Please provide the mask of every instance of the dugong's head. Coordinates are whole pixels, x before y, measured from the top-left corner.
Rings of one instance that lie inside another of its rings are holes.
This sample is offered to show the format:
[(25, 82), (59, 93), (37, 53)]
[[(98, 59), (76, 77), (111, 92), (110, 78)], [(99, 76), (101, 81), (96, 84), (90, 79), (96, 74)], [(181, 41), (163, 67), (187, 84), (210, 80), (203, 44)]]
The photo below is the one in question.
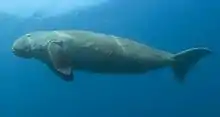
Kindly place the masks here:
[(19, 38), (15, 41), (14, 42), (12, 46), (12, 51), (14, 54), (15, 55), (19, 57), (26, 58), (31, 58), (32, 56), (31, 43), (32, 45), (30, 38), (30, 34), (27, 34)]

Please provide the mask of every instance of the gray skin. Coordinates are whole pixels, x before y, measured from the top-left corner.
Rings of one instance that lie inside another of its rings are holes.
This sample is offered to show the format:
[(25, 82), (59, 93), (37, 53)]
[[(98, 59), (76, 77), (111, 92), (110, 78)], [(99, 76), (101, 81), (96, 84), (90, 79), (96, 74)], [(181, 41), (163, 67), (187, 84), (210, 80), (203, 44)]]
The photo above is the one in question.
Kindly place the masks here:
[(77, 30), (56, 30), (52, 31), (38, 31), (29, 33), (24, 35), (19, 38), (13, 43), (12, 50), (15, 55), (19, 57), (26, 58), (33, 58), (39, 60), (48, 65), (49, 68), (63, 79), (67, 81), (73, 81), (73, 71), (80, 70), (98, 73), (115, 74), (138, 74), (145, 73), (149, 71), (168, 66), (172, 67), (178, 79), (183, 80), (186, 74), (191, 67), (203, 57), (212, 52), (207, 48), (193, 48), (174, 54), (154, 48), (148, 46), (129, 39), (118, 37), (111, 35), (89, 31)]

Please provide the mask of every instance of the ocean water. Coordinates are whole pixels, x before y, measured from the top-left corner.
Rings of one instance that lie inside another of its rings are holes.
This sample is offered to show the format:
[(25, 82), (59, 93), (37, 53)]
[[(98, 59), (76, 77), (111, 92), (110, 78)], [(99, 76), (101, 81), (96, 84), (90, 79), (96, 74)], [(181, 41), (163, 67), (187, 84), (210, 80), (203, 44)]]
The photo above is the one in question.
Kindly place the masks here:
[[(220, 2), (212, 0), (204, 0), (200, 1), (192, 0), (170, 0), (166, 1), (162, 0), (109, 0), (111, 1), (87, 9), (76, 11), (71, 11), (57, 15), (48, 17), (43, 17), (41, 12), (27, 18), (5, 13), (0, 13), (0, 37), (1, 41), (0, 46), (1, 61), (0, 70), (0, 116), (3, 117), (220, 117), (220, 81), (219, 77), (220, 55), (219, 38), (220, 40)], [(81, 71), (74, 72), (76, 79), (72, 82), (66, 82), (61, 79), (50, 71), (47, 66), (38, 61), (19, 58), (13, 55), (11, 51), (11, 44), (20, 36), (31, 31), (42, 30), (53, 30), (56, 29), (84, 29), (106, 33), (130, 38), (157, 48), (176, 53), (188, 48), (202, 46), (208, 47), (213, 51), (212, 55), (206, 57), (197, 63), (195, 67), (188, 73), (184, 84), (177, 83), (173, 78), (173, 72), (169, 67), (147, 73), (147, 74), (131, 76), (104, 75), (89, 73)]]

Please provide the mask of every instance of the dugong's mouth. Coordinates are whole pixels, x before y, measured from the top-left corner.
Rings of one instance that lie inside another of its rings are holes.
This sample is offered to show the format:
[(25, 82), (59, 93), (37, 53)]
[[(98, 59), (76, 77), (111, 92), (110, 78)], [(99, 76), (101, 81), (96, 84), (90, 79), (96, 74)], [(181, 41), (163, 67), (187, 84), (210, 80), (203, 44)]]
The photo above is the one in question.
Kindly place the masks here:
[(13, 54), (16, 56), (23, 58), (31, 58), (32, 57), (28, 52), (24, 51), (16, 50), (17, 49), (12, 47), (12, 49), (11, 49)]

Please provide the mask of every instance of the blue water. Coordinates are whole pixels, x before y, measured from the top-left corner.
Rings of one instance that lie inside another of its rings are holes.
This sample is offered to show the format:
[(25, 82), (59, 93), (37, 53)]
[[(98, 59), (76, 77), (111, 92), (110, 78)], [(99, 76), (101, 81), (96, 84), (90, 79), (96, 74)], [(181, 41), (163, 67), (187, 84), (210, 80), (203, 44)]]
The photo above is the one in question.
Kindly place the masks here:
[[(25, 19), (20, 18), (7, 14), (0, 14), (0, 37), (1, 41), (0, 46), (1, 61), (0, 70), (0, 116), (3, 117), (220, 117), (220, 78), (219, 80), (220, 52), (219, 42), (220, 36), (220, 1), (206, 0), (199, 1), (193, 0), (171, 0), (167, 1), (161, 0), (128, 0), (111, 0), (108, 4), (104, 4), (93, 8), (82, 11), (77, 15), (73, 12), (49, 18), (39, 18), (35, 16)], [(143, 75), (131, 76), (126, 76), (104, 75), (80, 72), (74, 72), (76, 79), (72, 82), (66, 82), (61, 79), (50, 71), (47, 66), (35, 60), (28, 60), (16, 57), (11, 52), (11, 45), (16, 38), (28, 32), (45, 29), (49, 30), (56, 29), (86, 29), (127, 37), (154, 47), (175, 53), (191, 47), (204, 46), (211, 48), (213, 50), (213, 54), (201, 60), (188, 74), (184, 84), (180, 84), (173, 79), (173, 73), (171, 69), (167, 68), (153, 71)]]

